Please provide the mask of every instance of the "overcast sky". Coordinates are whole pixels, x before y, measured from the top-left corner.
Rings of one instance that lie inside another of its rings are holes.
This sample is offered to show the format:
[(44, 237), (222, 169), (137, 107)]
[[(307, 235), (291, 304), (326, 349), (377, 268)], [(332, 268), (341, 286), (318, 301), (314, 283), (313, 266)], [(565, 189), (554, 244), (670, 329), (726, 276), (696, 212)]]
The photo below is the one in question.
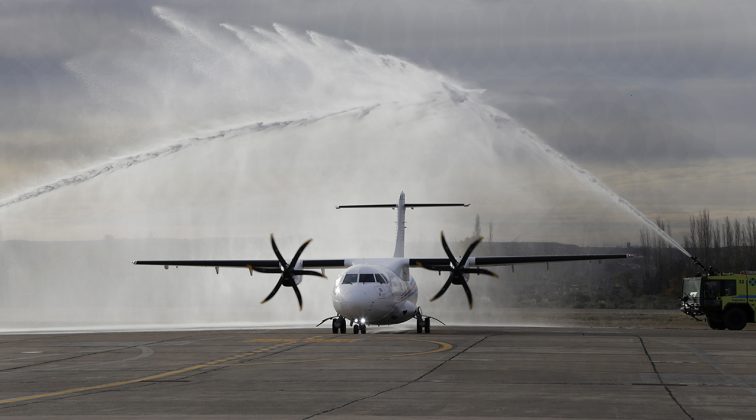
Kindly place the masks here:
[(7, 1), (0, 2), (0, 197), (33, 186), (124, 150), (124, 142), (105, 139), (86, 121), (92, 106), (80, 81), (65, 69), (66, 63), (95, 51), (135, 48), (133, 30), (166, 31), (150, 9), (154, 4), (165, 5), (213, 23), (220, 22), (267, 27), (276, 22), (301, 30), (312, 30), (397, 56), (454, 77), (470, 88), (485, 89), (484, 99), (513, 116), (548, 143), (586, 167), (650, 215), (671, 218), (680, 226), (691, 213), (708, 207), (716, 216), (756, 216), (756, 177), (751, 169), (756, 160), (756, 3), (748, 1), (564, 1), (556, 0), (510, 1), (202, 1)]

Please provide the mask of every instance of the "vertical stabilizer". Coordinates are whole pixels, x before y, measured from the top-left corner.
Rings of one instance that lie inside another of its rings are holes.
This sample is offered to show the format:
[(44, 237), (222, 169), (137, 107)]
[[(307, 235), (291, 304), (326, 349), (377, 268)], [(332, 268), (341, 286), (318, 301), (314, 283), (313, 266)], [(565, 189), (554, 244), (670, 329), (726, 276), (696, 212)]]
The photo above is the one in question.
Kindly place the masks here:
[(405, 218), (405, 195), (403, 191), (400, 194), (398, 203), (397, 204), (397, 230), (395, 248), (393, 257), (398, 258), (404, 258), (405, 238), (405, 231), (406, 227)]
[(396, 204), (371, 204), (349, 205), (340, 205), (336, 207), (337, 209), (350, 208), (388, 208), (397, 209), (397, 228), (396, 241), (394, 253), (394, 258), (403, 258), (405, 245), (405, 231), (406, 227), (405, 218), (406, 208), (435, 207), (466, 207), (470, 204), (458, 203), (405, 203), (405, 193), (402, 191)]

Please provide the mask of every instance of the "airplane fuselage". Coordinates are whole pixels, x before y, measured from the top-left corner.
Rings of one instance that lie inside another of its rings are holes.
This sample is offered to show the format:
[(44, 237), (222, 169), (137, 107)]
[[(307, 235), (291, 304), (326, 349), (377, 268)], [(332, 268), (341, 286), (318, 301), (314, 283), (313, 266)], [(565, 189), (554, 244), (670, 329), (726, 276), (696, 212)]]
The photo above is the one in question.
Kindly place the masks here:
[(385, 259), (365, 259), (352, 261), (353, 265), (343, 272), (337, 279), (332, 290), (332, 304), (338, 314), (353, 322), (357, 320), (366, 324), (381, 325), (402, 323), (416, 316), (417, 307), (418, 289), (414, 278), (409, 274), (408, 260), (403, 258), (389, 258)]

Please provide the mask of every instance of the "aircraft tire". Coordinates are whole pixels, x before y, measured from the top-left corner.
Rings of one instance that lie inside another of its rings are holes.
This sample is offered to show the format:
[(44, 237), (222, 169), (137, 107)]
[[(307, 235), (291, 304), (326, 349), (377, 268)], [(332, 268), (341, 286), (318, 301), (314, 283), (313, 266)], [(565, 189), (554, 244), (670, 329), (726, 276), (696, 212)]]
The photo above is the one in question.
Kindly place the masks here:
[(423, 332), (423, 323), (421, 318), (418, 318), (417, 321), (417, 333), (420, 334)]
[(361, 324), (359, 328), (360, 329), (360, 333), (362, 334), (366, 334), (366, 326), (365, 324)]
[(360, 328), (358, 324), (354, 324), (353, 328), (353, 332), (354, 334), (358, 334), (360, 332)]
[(345, 334), (346, 332), (346, 321), (342, 316), (340, 319), (339, 317), (340, 325), (340, 332), (341, 334)]
[(431, 332), (430, 331), (431, 321), (429, 317), (425, 317), (423, 323), (424, 331), (426, 334)]
[(340, 322), (338, 318), (332, 320), (332, 333), (334, 334), (338, 334), (340, 327)]
[(724, 315), (724, 324), (728, 330), (741, 330), (746, 327), (747, 322), (747, 318), (745, 313), (742, 308), (737, 307), (733, 307), (728, 310)]

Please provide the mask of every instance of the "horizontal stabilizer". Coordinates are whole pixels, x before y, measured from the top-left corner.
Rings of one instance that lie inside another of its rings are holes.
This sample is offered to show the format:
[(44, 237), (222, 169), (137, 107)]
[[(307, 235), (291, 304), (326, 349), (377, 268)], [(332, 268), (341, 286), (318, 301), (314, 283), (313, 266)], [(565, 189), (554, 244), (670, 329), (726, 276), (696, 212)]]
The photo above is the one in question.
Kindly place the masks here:
[[(408, 203), (404, 204), (404, 208), (427, 207), (467, 207), (471, 204), (459, 203)], [(336, 207), (337, 209), (348, 208), (397, 208), (399, 204), (363, 204), (361, 205), (340, 205)]]

